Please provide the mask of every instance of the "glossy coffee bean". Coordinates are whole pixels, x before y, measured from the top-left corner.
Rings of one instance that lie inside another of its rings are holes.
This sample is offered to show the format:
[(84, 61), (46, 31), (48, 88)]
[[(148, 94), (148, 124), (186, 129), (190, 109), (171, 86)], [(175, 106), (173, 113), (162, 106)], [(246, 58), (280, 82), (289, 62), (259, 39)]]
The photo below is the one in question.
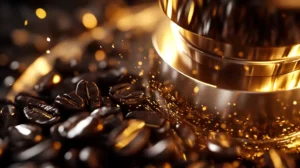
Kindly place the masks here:
[(15, 149), (21, 149), (35, 145), (35, 144), (40, 142), (43, 140), (42, 129), (42, 128), (36, 125), (22, 124), (21, 124), (9, 128), (8, 135), (11, 147)]
[(86, 113), (82, 113), (82, 114), (77, 115), (70, 118), (66, 121), (60, 125), (58, 129), (60, 136), (66, 139), (82, 140), (86, 139), (95, 138), (94, 140), (100, 136), (103, 129), (103, 124), (101, 120), (93, 117), (91, 116), (86, 115)]
[(32, 162), (27, 162), (23, 163), (16, 163), (9, 166), (8, 168), (39, 168), (39, 167), (36, 163)]
[(84, 100), (74, 92), (71, 92), (73, 93), (59, 95), (56, 97), (54, 101), (54, 105), (64, 110), (69, 111), (79, 111), (84, 109), (85, 105)]
[(174, 161), (176, 158), (176, 152), (177, 148), (176, 145), (172, 139), (166, 139), (158, 142), (152, 146), (145, 149), (143, 153), (144, 157), (149, 160), (152, 161)]
[(102, 157), (100, 151), (98, 149), (91, 147), (86, 147), (81, 150), (79, 154), (79, 158), (81, 165), (80, 167), (93, 168), (101, 168), (102, 166)]
[(1, 137), (4, 137), (7, 133), (9, 127), (17, 125), (19, 122), (19, 113), (14, 105), (7, 105), (3, 107), (2, 108), (0, 111), (0, 133)]
[(41, 78), (37, 85), (34, 86), (34, 89), (38, 92), (43, 94), (48, 93), (53, 89), (53, 87), (61, 82), (61, 76), (56, 72), (54, 71), (49, 72), (48, 74)]
[(100, 107), (102, 108), (95, 109), (91, 114), (91, 116), (99, 119), (103, 122), (104, 128), (103, 132), (107, 133), (111, 131), (113, 129), (119, 126), (123, 121), (123, 115), (120, 108), (116, 107)]
[(76, 94), (83, 98), (85, 101), (86, 105), (88, 105), (92, 110), (97, 108), (100, 107), (100, 92), (98, 87), (94, 82), (90, 82), (82, 80), (79, 82), (78, 83), (76, 89)]
[(223, 159), (229, 160), (236, 159), (239, 155), (241, 151), (241, 148), (233, 142), (231, 136), (228, 135), (224, 133), (211, 133), (211, 134), (208, 140), (207, 141), (207, 147), (209, 154), (217, 160), (225, 160)]
[(136, 154), (144, 148), (148, 142), (150, 135), (150, 129), (146, 126), (145, 122), (137, 120), (128, 120), (128, 121), (124, 123), (120, 126), (112, 131), (109, 136), (109, 142), (112, 147), (117, 154), (124, 156), (128, 156)]
[(23, 109), (23, 113), (24, 112), (26, 118), (31, 121), (38, 124), (44, 125), (48, 125), (53, 124), (59, 121), (60, 119), (60, 114), (58, 109), (50, 105), (44, 104), (31, 104), (27, 106)]
[(272, 167), (277, 168), (281, 167), (290, 168), (296, 168), (296, 164), (295, 160), (291, 157), (287, 155), (282, 152), (278, 151), (274, 149), (270, 149), (270, 150), (265, 152), (261, 161), (260, 162), (261, 165), (264, 165), (264, 167)]
[(148, 127), (153, 128), (157, 128), (157, 129), (161, 127), (165, 120), (161, 115), (156, 112), (150, 111), (131, 111), (133, 112), (129, 112), (126, 116), (127, 119), (135, 119), (144, 121)]
[(16, 95), (15, 101), (17, 105), (23, 108), (23, 107), (33, 104), (45, 104), (45, 101), (37, 99), (36, 97), (31, 96), (27, 94), (22, 93), (23, 94), (19, 94), (17, 97)]
[(61, 143), (54, 141), (49, 140), (45, 140), (45, 141), (39, 143), (31, 147), (16, 153), (12, 156), (15, 161), (23, 162), (28, 161), (32, 161), (41, 163), (51, 161), (57, 159), (58, 156), (61, 149)]
[(181, 139), (183, 142), (185, 146), (185, 147), (190, 148), (194, 148), (197, 144), (196, 136), (195, 133), (191, 127), (192, 126), (190, 126), (186, 124), (182, 123), (183, 124), (178, 124), (174, 127), (176, 127), (175, 130), (177, 134)]

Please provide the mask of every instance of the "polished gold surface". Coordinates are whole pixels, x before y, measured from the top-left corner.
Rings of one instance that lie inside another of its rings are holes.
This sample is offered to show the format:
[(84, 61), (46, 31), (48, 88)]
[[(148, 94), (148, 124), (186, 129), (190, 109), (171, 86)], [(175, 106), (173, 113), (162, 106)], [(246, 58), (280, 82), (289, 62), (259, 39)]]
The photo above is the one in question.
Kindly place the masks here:
[(282, 8), (281, 3), (275, 4), (273, 0), (251, 1), (242, 1), (230, 0), (226, 1), (188, 0), (159, 0), (161, 7), (166, 15), (175, 23), (181, 27), (180, 32), (183, 37), (191, 44), (202, 51), (207, 52), (216, 56), (240, 60), (257, 61), (282, 60), (293, 57), (299, 57), (300, 49), (299, 50), (300, 38), (300, 27), (298, 23), (300, 14), (299, 10), (299, 3), (295, 3), (292, 9), (288, 8)]
[(176, 41), (171, 31), (171, 27), (167, 23), (163, 23), (161, 28), (156, 32), (153, 38), (153, 42), (160, 57), (155, 58), (152, 62), (152, 79), (150, 93), (161, 105), (157, 108), (162, 110), (170, 118), (176, 120), (187, 120), (192, 125), (196, 126), (199, 130), (199, 134), (207, 135), (211, 132), (225, 132), (231, 135), (240, 142), (243, 143), (244, 149), (262, 150), (268, 146), (271, 147), (275, 145), (282, 147), (293, 148), (298, 143), (300, 115), (300, 90), (298, 82), (299, 72), (295, 72), (273, 78), (263, 78), (249, 77), (247, 81), (244, 77), (232, 76), (230, 77), (225, 74), (210, 73), (208, 69), (192, 67), (198, 63), (193, 63), (192, 59), (185, 58), (176, 51), (171, 49), (176, 48)]

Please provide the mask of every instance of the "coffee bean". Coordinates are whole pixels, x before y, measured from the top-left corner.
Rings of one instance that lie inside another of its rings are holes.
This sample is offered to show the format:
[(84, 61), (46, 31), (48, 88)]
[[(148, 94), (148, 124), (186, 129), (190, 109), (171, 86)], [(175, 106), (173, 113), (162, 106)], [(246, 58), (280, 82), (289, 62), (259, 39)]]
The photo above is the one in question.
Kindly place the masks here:
[(196, 136), (194, 132), (190, 126), (186, 124), (182, 123), (183, 124), (177, 124), (175, 130), (177, 134), (182, 140), (185, 146), (186, 147), (190, 148), (194, 148), (197, 145)]
[(98, 168), (102, 167), (102, 157), (100, 151), (98, 149), (90, 147), (86, 147), (81, 150), (79, 154), (79, 158), (82, 166), (80, 167), (94, 168)]
[(101, 120), (102, 120), (104, 127), (104, 132), (109, 132), (114, 128), (120, 126), (123, 121), (123, 115), (120, 108), (116, 107), (100, 107), (102, 108), (95, 109), (91, 114), (92, 117), (95, 117), (100, 119)]
[(176, 152), (177, 148), (173, 140), (171, 139), (166, 139), (158, 142), (152, 146), (144, 150), (143, 154), (145, 158), (151, 161), (174, 161), (175, 158), (176, 160)]
[(17, 149), (21, 149), (26, 148), (32, 146), (37, 143), (38, 143), (43, 140), (42, 129), (42, 128), (36, 125), (22, 124), (21, 124), (9, 128), (8, 135), (8, 137), (10, 141), (11, 148)]
[(23, 93), (19, 94), (17, 97), (16, 95), (15, 101), (17, 105), (23, 108), (28, 105), (35, 104), (44, 104), (45, 102), (45, 101), (37, 99), (37, 98), (27, 94)]
[(43, 125), (48, 125), (53, 124), (59, 121), (60, 119), (60, 114), (57, 108), (54, 107), (49, 105), (43, 104), (31, 104), (27, 106), (26, 106), (23, 111), (24, 111), (25, 117), (29, 120), (35, 123)]
[(17, 125), (19, 122), (19, 116), (20, 116), (18, 111), (17, 110), (15, 106), (11, 105), (7, 105), (3, 107), (2, 108), (0, 111), (0, 136), (3, 137), (6, 135), (9, 127)]
[(16, 163), (9, 166), (8, 168), (39, 168), (39, 167), (36, 163), (32, 162), (27, 162), (23, 163)]
[(86, 115), (86, 113), (83, 113), (70, 118), (69, 119), (59, 126), (58, 130), (61, 137), (68, 139), (79, 140), (84, 140), (92, 138), (95, 138), (95, 142), (99, 136), (100, 136), (103, 129), (103, 123), (98, 119), (91, 116)]
[(100, 107), (100, 92), (98, 87), (94, 82), (90, 82), (82, 80), (79, 82), (78, 83), (76, 89), (76, 94), (83, 98), (85, 101), (86, 105), (88, 105), (92, 110), (97, 108)]
[(113, 147), (114, 151), (120, 155), (124, 156), (128, 156), (136, 154), (143, 149), (146, 145), (149, 139), (150, 135), (150, 129), (146, 126), (145, 122), (137, 120), (128, 120), (128, 121), (124, 123), (120, 126), (112, 131), (109, 136), (109, 141), (111, 146)]
[(161, 115), (156, 112), (150, 111), (131, 111), (133, 112), (129, 112), (126, 116), (127, 119), (135, 119), (144, 121), (148, 127), (153, 128), (157, 128), (157, 129), (161, 127), (165, 120), (165, 119), (161, 117)]
[(229, 160), (236, 159), (239, 155), (241, 151), (241, 148), (233, 142), (231, 136), (228, 135), (224, 133), (211, 133), (207, 142), (207, 147), (209, 154), (217, 160)]
[(55, 102), (54, 100), (54, 105), (61, 108), (62, 109), (68, 111), (78, 111), (83, 110), (85, 106), (84, 101), (83, 99), (74, 92), (72, 92), (72, 93), (60, 95), (56, 97)]
[(263, 156), (262, 160), (260, 160), (260, 164), (264, 166), (265, 167), (271, 167), (278, 168), (276, 167), (294, 168), (296, 167), (296, 163), (294, 159), (283, 153), (274, 149), (270, 149), (270, 150), (265, 152)]
[(42, 94), (49, 94), (47, 93), (51, 92), (51, 88), (52, 90), (55, 86), (55, 85), (59, 84), (61, 82), (61, 78), (62, 78), (57, 72), (53, 71), (49, 72), (48, 74), (41, 78), (39, 82), (34, 87), (34, 89), (38, 92)]
[(61, 143), (54, 141), (49, 140), (45, 140), (45, 141), (39, 143), (31, 147), (16, 153), (12, 156), (15, 161), (19, 161), (21, 162), (28, 161), (32, 161), (41, 163), (51, 161), (57, 159), (58, 156), (61, 149)]

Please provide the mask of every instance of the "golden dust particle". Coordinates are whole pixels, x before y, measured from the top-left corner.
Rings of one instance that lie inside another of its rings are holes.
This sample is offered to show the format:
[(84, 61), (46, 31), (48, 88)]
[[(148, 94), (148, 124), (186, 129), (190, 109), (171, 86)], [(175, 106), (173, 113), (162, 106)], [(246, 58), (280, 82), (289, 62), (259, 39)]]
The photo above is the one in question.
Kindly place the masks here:
[(198, 93), (199, 91), (199, 87), (196, 86), (194, 89), (194, 93)]
[(41, 141), (42, 140), (42, 136), (40, 135), (36, 135), (38, 136), (35, 136), (34, 140), (37, 142)]
[(228, 105), (231, 105), (230, 101), (229, 103), (228, 101)]
[(49, 54), (51, 53), (50, 50), (47, 50), (46, 53)]
[(152, 76), (153, 80), (155, 77), (153, 74)]
[(236, 103), (233, 103), (233, 106), (236, 106)]
[(198, 71), (196, 70), (192, 70), (192, 74), (195, 75), (199, 74), (198, 73)]
[(53, 145), (54, 149), (60, 149), (61, 147), (61, 143), (59, 142), (54, 142)]
[(53, 76), (52, 82), (55, 84), (59, 83), (61, 81), (61, 77), (60, 76), (56, 74), (56, 75)]
[(217, 65), (215, 65), (214, 68), (215, 70), (219, 70), (221, 68)]
[(244, 53), (243, 52), (239, 52), (238, 55), (239, 57), (243, 57), (244, 55)]
[(285, 128), (281, 131), (286, 132), (287, 130)]
[(47, 14), (45, 10), (41, 8), (37, 8), (39, 9), (36, 9), (36, 16), (41, 19), (42, 19), (46, 18)]
[(102, 124), (98, 124), (97, 127), (98, 132), (99, 131), (103, 130), (103, 125)]
[(202, 108), (202, 111), (206, 111), (207, 109), (206, 105), (205, 107), (204, 105)]
[(221, 127), (222, 129), (226, 129), (227, 125), (223, 123), (222, 122)]
[(144, 64), (140, 61), (138, 63), (138, 65), (142, 66), (140, 65)]
[(24, 22), (24, 26), (27, 26), (28, 24), (28, 20), (25, 20)]
[(248, 138), (250, 136), (248, 134), (244, 137)]
[(293, 101), (293, 105), (297, 105), (297, 101)]
[(101, 61), (105, 60), (106, 56), (106, 53), (102, 50), (97, 50), (95, 53), (95, 58), (97, 61)]
[(115, 46), (116, 45), (112, 44), (112, 48), (115, 48)]
[(48, 41), (46, 42), (48, 42), (52, 41), (51, 40), (48, 36), (46, 40)]
[(85, 13), (82, 18), (82, 22), (85, 27), (89, 29), (95, 28), (97, 26), (98, 22), (96, 17), (91, 13)]
[(172, 167), (169, 163), (165, 163), (163, 166), (163, 168), (172, 168)]
[(139, 76), (143, 76), (144, 72), (144, 70), (142, 70), (139, 72)]
[(253, 135), (254, 139), (256, 140), (258, 136), (257, 135)]
[(237, 112), (234, 112), (234, 116), (238, 115), (237, 114)]
[(244, 69), (247, 71), (249, 71), (250, 68), (248, 66), (244, 66)]

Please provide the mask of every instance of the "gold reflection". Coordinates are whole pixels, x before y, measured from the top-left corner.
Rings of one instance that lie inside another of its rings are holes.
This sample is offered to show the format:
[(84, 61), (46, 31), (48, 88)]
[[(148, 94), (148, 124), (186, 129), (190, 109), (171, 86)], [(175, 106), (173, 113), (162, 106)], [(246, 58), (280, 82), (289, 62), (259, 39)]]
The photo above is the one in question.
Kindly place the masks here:
[(189, 11), (188, 12), (188, 24), (190, 24), (192, 20), (194, 14), (195, 6), (194, 1), (192, 1), (190, 7)]
[(38, 8), (37, 10), (36, 8), (36, 16), (41, 19), (45, 19), (47, 15), (46, 11), (42, 8)]
[(82, 22), (85, 27), (89, 29), (95, 28), (96, 27), (98, 23), (97, 19), (94, 14), (90, 13), (85, 13), (82, 18)]

